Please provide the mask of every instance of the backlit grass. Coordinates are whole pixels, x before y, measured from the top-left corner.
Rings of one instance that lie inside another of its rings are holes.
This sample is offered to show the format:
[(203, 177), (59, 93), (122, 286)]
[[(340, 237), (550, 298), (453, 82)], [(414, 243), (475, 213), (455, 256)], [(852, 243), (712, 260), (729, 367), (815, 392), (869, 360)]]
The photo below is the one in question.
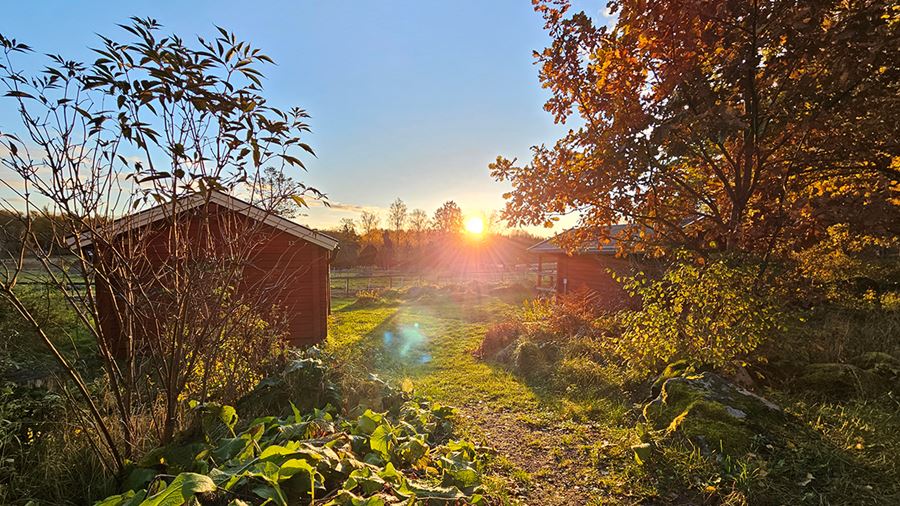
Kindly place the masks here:
[(550, 380), (528, 380), (491, 362), (472, 356), (490, 323), (500, 320), (516, 303), (478, 294), (462, 295), (448, 292), (425, 300), (390, 303), (360, 308), (348, 300), (336, 300), (326, 350), (356, 367), (397, 383), (410, 379), (416, 391), (461, 408), (465, 434), (499, 449), (485, 483), (503, 503), (566, 504), (702, 503), (715, 504), (900, 504), (900, 474), (895, 453), (900, 445), (900, 403), (891, 396), (869, 401), (824, 402), (782, 392), (768, 393), (791, 414), (802, 429), (790, 437), (790, 448), (765, 449), (753, 457), (712, 462), (689, 448), (669, 447), (643, 467), (635, 462), (630, 446), (640, 442), (646, 430), (633, 403), (642, 400), (640, 386), (635, 393), (607, 388), (588, 388), (583, 385), (562, 389)]

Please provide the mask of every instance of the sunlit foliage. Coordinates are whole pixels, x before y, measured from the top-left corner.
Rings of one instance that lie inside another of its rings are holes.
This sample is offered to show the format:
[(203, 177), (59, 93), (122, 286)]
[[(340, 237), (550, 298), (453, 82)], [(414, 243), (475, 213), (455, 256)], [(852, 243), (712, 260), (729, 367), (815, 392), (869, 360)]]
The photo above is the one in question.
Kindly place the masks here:
[(654, 230), (635, 245), (656, 253), (655, 245), (674, 242), (695, 249), (789, 250), (792, 244), (822, 235), (828, 225), (844, 222), (859, 230), (889, 227), (895, 231), (900, 218), (896, 198), (900, 81), (900, 14), (893, 2), (800, 2), (777, 0), (754, 2), (615, 0), (608, 5), (615, 18), (611, 27), (583, 12), (570, 13), (570, 1), (535, 1), (552, 41), (547, 48), (535, 53), (543, 86), (552, 93), (544, 107), (560, 123), (575, 118), (571, 129), (552, 146), (534, 146), (532, 161), (525, 166), (501, 157), (491, 167), (494, 178), (511, 183), (505, 215), (514, 224), (550, 225), (562, 215), (576, 211), (581, 217), (579, 233), (569, 235), (574, 244), (603, 235), (609, 223), (633, 222), (635, 231)]
[(643, 302), (640, 310), (621, 312), (618, 317), (623, 331), (617, 341), (616, 352), (631, 365), (655, 369), (673, 360), (687, 359), (697, 363), (723, 366), (736, 359), (748, 358), (762, 343), (775, 336), (787, 317), (778, 306), (777, 299), (768, 294), (760, 294), (749, 281), (755, 273), (749, 266), (718, 260), (707, 263), (690, 261), (690, 257), (682, 255), (677, 264), (668, 269), (659, 280), (640, 275), (623, 280), (626, 291)]

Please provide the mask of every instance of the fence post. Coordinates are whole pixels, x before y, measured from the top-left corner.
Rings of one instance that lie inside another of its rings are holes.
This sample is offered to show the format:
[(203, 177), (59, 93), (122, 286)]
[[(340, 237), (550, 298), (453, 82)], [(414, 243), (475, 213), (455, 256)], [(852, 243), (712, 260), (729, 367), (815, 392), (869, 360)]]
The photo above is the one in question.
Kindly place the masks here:
[(346, 277), (345, 280), (345, 295), (348, 296), (350, 295), (350, 291), (349, 287), (350, 281), (349, 277)]

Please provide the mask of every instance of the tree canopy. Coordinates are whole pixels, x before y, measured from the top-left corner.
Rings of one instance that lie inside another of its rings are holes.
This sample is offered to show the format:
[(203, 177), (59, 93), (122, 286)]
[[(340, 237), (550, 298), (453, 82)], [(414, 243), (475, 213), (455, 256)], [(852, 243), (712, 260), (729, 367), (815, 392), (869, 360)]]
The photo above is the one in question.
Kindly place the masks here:
[(504, 215), (511, 225), (549, 225), (567, 213), (579, 213), (580, 225), (572, 240), (602, 237), (609, 224), (627, 221), (644, 234), (636, 247), (648, 249), (662, 241), (704, 250), (758, 250), (789, 249), (823, 236), (829, 225), (848, 222), (854, 230), (897, 235), (900, 158), (897, 144), (900, 106), (900, 15), (893, 2), (880, 0), (867, 2), (760, 0), (749, 2), (615, 0), (608, 4), (615, 17), (614, 26), (604, 26), (584, 12), (571, 13), (568, 0), (537, 0), (534, 8), (543, 15), (552, 43), (534, 55), (540, 65), (540, 79), (551, 94), (544, 107), (560, 123), (576, 116), (573, 127), (552, 146), (534, 146), (531, 163), (522, 165), (501, 156), (490, 166), (495, 179), (512, 183)]
[(433, 221), (435, 230), (445, 233), (457, 233), (462, 231), (463, 225), (463, 216), (460, 207), (453, 201), (448, 201), (435, 211)]

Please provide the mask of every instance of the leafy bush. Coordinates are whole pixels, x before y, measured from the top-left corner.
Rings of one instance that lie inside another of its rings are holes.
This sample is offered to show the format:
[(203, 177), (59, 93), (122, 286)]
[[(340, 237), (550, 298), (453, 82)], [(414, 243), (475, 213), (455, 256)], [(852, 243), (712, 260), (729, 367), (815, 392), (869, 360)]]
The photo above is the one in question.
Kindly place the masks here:
[(479, 494), (483, 461), (475, 446), (468, 442), (449, 439), (455, 409), (422, 400), (410, 400), (391, 413), (368, 410), (356, 419), (343, 419), (328, 411), (318, 410), (305, 414), (296, 409), (287, 417), (267, 416), (252, 420), (240, 431), (237, 412), (229, 406), (208, 405), (195, 407), (202, 433), (178, 443), (152, 451), (129, 471), (123, 485), (123, 493), (101, 501), (98, 506), (122, 506), (136, 504), (178, 504), (201, 500), (219, 503), (246, 504), (272, 503), (279, 505), (312, 503), (332, 505), (381, 504), (403, 501), (429, 500), (444, 503), (485, 504), (485, 499)]
[(204, 354), (196, 359), (195, 372), (189, 377), (190, 381), (185, 386), (183, 398), (211, 399), (224, 403), (232, 403), (248, 392), (265, 377), (272, 374), (285, 363), (287, 345), (286, 334), (279, 322), (271, 323), (259, 315), (246, 305), (239, 305), (229, 314), (220, 315), (223, 322), (223, 332), (215, 352)]
[(507, 347), (521, 335), (524, 329), (522, 325), (517, 321), (505, 321), (494, 324), (487, 329), (481, 344), (477, 352), (478, 356), (490, 356)]
[[(827, 229), (827, 236), (812, 246), (798, 252), (793, 255), (800, 276), (809, 282), (814, 292), (823, 296), (826, 300), (852, 303), (869, 302), (879, 306), (883, 303), (884, 289), (886, 285), (895, 286), (900, 274), (900, 265), (895, 256), (885, 254), (896, 250), (900, 242), (897, 237), (886, 237), (856, 233), (846, 224), (835, 224)], [(806, 297), (816, 295), (807, 291)]]
[(262, 380), (246, 395), (237, 401), (237, 407), (243, 412), (248, 412), (252, 415), (261, 414), (275, 415), (287, 410), (288, 406), (294, 406), (305, 412), (310, 410), (341, 406), (341, 397), (340, 390), (326, 365), (320, 357), (321, 353), (314, 347), (302, 352), (290, 352), (293, 358), (286, 363), (281, 371)]
[(384, 301), (379, 290), (375, 289), (359, 290), (356, 295), (356, 300), (353, 306), (360, 307), (368, 307), (380, 304)]
[(650, 279), (641, 274), (624, 280), (624, 286), (629, 293), (643, 302), (640, 310), (619, 312), (619, 319), (623, 332), (617, 343), (617, 351), (631, 366), (655, 370), (673, 360), (686, 359), (719, 367), (739, 358), (746, 357), (783, 327), (785, 316), (774, 295), (754, 290), (755, 270), (746, 265), (730, 263), (724, 260), (717, 260), (704, 264), (692, 262), (683, 256), (659, 279)]
[(533, 378), (541, 376), (546, 373), (548, 366), (548, 360), (542, 347), (533, 341), (529, 340), (521, 340), (513, 353), (513, 361), (515, 369), (524, 376)]
[(559, 295), (552, 299), (536, 299), (524, 302), (520, 320), (528, 327), (532, 335), (547, 338), (565, 338), (580, 334), (592, 334), (595, 330), (594, 326), (597, 319), (606, 313), (594, 302), (591, 292), (584, 290), (579, 290), (571, 293)]

